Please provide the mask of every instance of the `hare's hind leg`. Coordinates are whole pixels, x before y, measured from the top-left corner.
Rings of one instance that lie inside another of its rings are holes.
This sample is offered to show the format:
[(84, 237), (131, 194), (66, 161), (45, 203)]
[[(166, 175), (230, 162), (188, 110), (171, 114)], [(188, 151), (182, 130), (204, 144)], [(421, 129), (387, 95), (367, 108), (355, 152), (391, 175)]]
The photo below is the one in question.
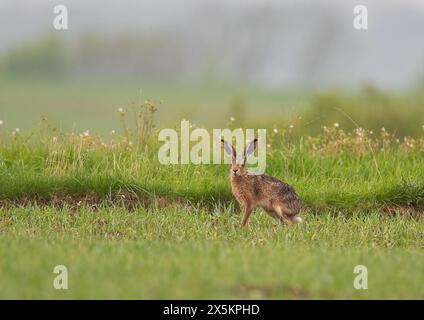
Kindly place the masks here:
[(274, 209), (277, 214), (280, 221), (288, 225), (291, 225), (297, 223), (299, 222), (295, 219), (295, 216), (291, 216), (287, 214), (286, 213), (283, 206), (279, 205), (275, 205), (274, 208)]
[(273, 207), (269, 207), (263, 206), (262, 208), (266, 214), (268, 214), (270, 217), (279, 221), (281, 221), (280, 216)]

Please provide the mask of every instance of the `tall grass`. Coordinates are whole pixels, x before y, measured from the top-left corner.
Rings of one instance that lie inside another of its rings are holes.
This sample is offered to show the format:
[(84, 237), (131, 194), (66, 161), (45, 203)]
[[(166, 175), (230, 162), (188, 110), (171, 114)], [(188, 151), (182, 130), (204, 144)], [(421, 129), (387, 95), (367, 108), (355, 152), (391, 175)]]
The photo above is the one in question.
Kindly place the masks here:
[[(89, 132), (61, 132), (44, 124), (38, 131), (26, 136), (16, 132), (12, 134), (3, 131), (0, 146), (0, 199), (14, 201), (25, 199), (47, 201), (59, 197), (94, 197), (97, 201), (112, 200), (121, 193), (128, 192), (138, 198), (157, 196), (172, 198), (183, 198), (188, 201), (206, 204), (227, 203), (232, 201), (226, 165), (161, 165), (157, 159), (157, 150), (161, 146), (157, 139), (158, 129), (153, 126), (154, 103), (147, 101), (135, 109), (136, 126), (129, 126), (127, 122), (128, 112), (123, 109), (119, 111), (124, 129), (123, 135), (114, 133), (108, 138), (93, 135)], [(316, 208), (330, 206), (340, 208), (388, 206), (408, 206), (418, 209), (424, 205), (424, 163), (422, 156), (424, 149), (424, 136), (409, 137), (399, 140), (385, 129), (375, 132), (360, 128), (347, 133), (338, 125), (324, 128), (319, 135), (297, 137), (290, 129), (276, 128), (268, 130), (267, 172), (295, 186), (305, 206)]]
[(358, 125), (371, 130), (378, 131), (383, 127), (389, 131), (394, 133), (402, 139), (408, 135), (419, 135), (424, 122), (422, 117), (424, 108), (423, 95), (424, 89), (422, 85), (417, 86), (416, 91), (405, 93), (389, 93), (381, 90), (371, 85), (367, 85), (353, 94), (335, 90), (319, 92), (314, 95), (311, 100), (310, 107), (305, 111), (304, 118), (304, 122), (309, 133), (316, 134), (321, 130), (322, 126), (338, 123), (344, 128), (350, 130), (355, 129)]

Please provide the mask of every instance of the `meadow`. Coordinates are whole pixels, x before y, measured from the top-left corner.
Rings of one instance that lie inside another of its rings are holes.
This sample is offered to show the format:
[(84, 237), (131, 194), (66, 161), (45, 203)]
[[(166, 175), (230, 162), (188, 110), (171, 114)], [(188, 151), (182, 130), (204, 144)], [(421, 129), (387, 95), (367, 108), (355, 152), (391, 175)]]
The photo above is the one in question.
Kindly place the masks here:
[[(142, 98), (134, 84), (114, 88), (108, 84), (88, 86), (43, 82), (33, 84), (2, 82), (0, 141), (0, 298), (298, 298), (302, 299), (325, 298), (424, 298), (424, 222), (422, 215), (424, 204), (424, 129), (420, 123), (420, 106), (419, 94), (390, 97), (369, 89), (354, 96), (335, 93), (310, 97), (293, 92), (205, 87), (170, 89), (165, 85), (152, 87), (143, 86)], [(292, 227), (283, 226), (258, 210), (253, 214), (248, 228), (240, 228), (240, 211), (231, 194), (226, 165), (161, 165), (157, 160), (158, 130), (168, 124), (174, 125), (184, 116), (205, 127), (265, 126), (268, 130), (267, 172), (293, 185), (301, 198), (303, 223)], [(403, 112), (388, 110), (381, 119), (372, 114), (365, 120), (358, 119), (353, 106), (367, 102), (371, 105), (378, 100), (378, 106), (408, 104), (410, 109)], [(55, 290), (52, 285), (54, 266), (60, 264), (69, 267), (69, 290)], [(367, 265), (369, 274), (368, 290), (356, 290), (353, 286), (355, 265)], [(331, 113), (325, 123), (313, 121), (332, 100), (345, 111)], [(153, 99), (144, 102), (146, 90)], [(126, 102), (135, 93), (135, 103)], [(257, 105), (261, 105), (261, 115), (257, 116)]]

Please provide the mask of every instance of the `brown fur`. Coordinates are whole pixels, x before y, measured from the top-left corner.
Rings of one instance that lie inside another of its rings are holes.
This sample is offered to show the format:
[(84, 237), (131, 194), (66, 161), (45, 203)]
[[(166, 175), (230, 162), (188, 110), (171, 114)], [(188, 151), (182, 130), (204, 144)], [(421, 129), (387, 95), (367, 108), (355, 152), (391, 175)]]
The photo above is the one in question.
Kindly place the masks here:
[[(246, 158), (246, 150), (241, 164), (236, 162), (236, 154), (234, 148), (232, 148), (233, 161), (230, 171), (230, 177), (233, 194), (243, 210), (242, 226), (246, 226), (251, 213), (255, 208), (259, 207), (272, 217), (282, 222), (290, 225), (302, 221), (298, 216), (300, 209), (300, 205), (298, 197), (293, 187), (271, 176), (249, 174), (245, 168)], [(256, 144), (256, 140), (253, 142)]]

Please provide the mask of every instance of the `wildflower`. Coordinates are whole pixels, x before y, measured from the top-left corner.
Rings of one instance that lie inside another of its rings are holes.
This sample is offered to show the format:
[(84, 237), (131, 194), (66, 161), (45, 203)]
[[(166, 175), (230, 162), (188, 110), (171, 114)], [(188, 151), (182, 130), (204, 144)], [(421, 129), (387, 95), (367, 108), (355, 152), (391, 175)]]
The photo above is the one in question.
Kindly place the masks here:
[(125, 115), (126, 112), (125, 111), (122, 107), (118, 109), (118, 111), (120, 114), (121, 115)]
[(266, 145), (268, 146), (266, 147), (271, 148), (271, 145), (269, 144)]
[(278, 129), (274, 128), (273, 131), (274, 133), (278, 133)]
[(18, 135), (20, 131), (20, 129), (19, 128), (15, 128), (15, 129), (16, 130), (12, 131), (12, 136), (14, 136), (14, 137)]
[(128, 146), (130, 146), (134, 145), (133, 144), (132, 140), (131, 142), (130, 140), (128, 144), (130, 145)]
[(362, 128), (357, 128), (355, 131), (357, 135), (357, 136), (362, 137), (364, 136), (365, 132), (366, 131)]
[[(0, 120), (0, 125), (1, 127), (4, 123), (4, 121), (2, 120)], [(424, 129), (424, 126), (423, 127)]]
[(114, 135), (116, 133), (115, 130), (112, 130), (111, 133), (111, 135)]
[(334, 127), (337, 128), (339, 127), (339, 123), (334, 123)]
[(293, 129), (294, 127), (293, 123), (292, 125), (291, 123), (289, 126), (290, 129)]
[(53, 137), (52, 140), (54, 142), (58, 141), (57, 140), (57, 137)]
[(234, 117), (230, 117), (230, 121), (233, 122), (235, 121), (235, 118)]
[(87, 130), (83, 132), (83, 136), (88, 137), (89, 135), (89, 130)]

